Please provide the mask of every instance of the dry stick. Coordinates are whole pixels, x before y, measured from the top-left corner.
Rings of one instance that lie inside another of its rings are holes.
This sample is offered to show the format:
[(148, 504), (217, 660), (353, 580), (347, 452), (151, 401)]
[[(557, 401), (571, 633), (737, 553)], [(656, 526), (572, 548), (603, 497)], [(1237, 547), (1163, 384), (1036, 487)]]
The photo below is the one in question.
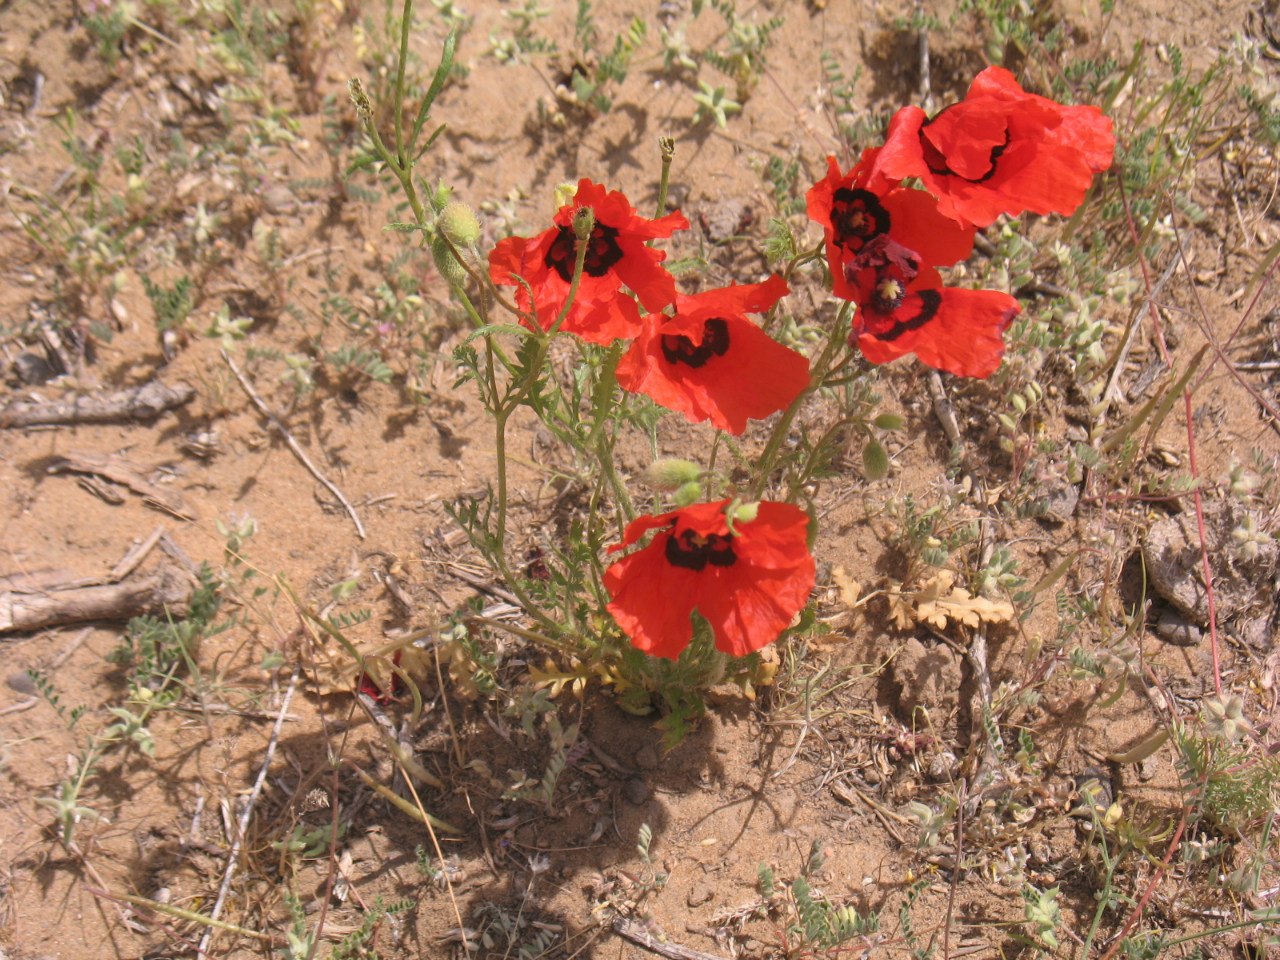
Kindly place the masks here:
[(646, 929), (643, 924), (621, 916), (615, 916), (611, 925), (615, 933), (645, 949), (671, 960), (725, 960), (720, 955), (707, 953), (678, 945), (669, 941), (660, 940)]
[(312, 462), (288, 430), (264, 402), (226, 351), (222, 350), (221, 355), (239, 382), (248, 397), (259, 411), (282, 437), (293, 453), (315, 478), (339, 501), (351, 518), (361, 539), (366, 539), (366, 532), (354, 508), (339, 488), (324, 475)]
[[(1192, 493), (1200, 545), (1202, 575), (1205, 587), (1210, 636), (1214, 686), (1216, 695), (1220, 697), (1222, 693), (1220, 662), (1220, 647), (1217, 630), (1215, 593), (1209, 559), (1202, 496), (1197, 482), (1198, 476), (1193, 412), (1190, 387), (1183, 387), (1183, 393), (1188, 449), (1188, 467), (1193, 482)], [(1126, 192), (1121, 182), (1119, 187), (1129, 233), (1136, 250), (1147, 294), (1147, 303), (1161, 356), (1166, 365), (1172, 369), (1172, 363), (1159, 314), (1151, 295), (1152, 283), (1149, 264), (1142, 250)], [(1194, 282), (1191, 286), (1194, 293)]]
[(191, 597), (192, 585), (172, 567), (166, 567), (152, 575), (115, 584), (85, 586), (66, 589), (55, 586), (37, 593), (0, 592), (0, 633), (11, 631), (27, 632), (52, 626), (99, 620), (123, 621), (144, 613), (183, 609)]
[(267, 748), (263, 762), (248, 799), (238, 819), (236, 835), (232, 839), (232, 848), (214, 907), (207, 921), (210, 925), (203, 935), (197, 950), (197, 960), (205, 960), (210, 941), (228, 895), (231, 883), (239, 861), (249, 821), (265, 780), (279, 740), (285, 718), (301, 672), (300, 666), (294, 666)]
[[(1114, 365), (1102, 399), (1109, 403), (1118, 398), (1119, 380), (1122, 374), (1130, 351), (1140, 325), (1141, 305), (1127, 331)], [(1162, 275), (1152, 288), (1149, 297), (1145, 298), (1148, 303), (1156, 298), (1170, 279), (1178, 266), (1184, 262), (1181, 258), (1172, 258)], [(1101, 417), (1105, 419), (1105, 407)]]
[(961, 445), (961, 437), (953, 408), (946, 394), (939, 372), (935, 370), (930, 370), (927, 382), (932, 401), (935, 415), (942, 426), (953, 448)]
[(0, 428), (64, 424), (101, 423), (134, 420), (152, 420), (168, 409), (185, 404), (195, 397), (195, 389), (181, 382), (169, 388), (158, 381), (152, 381), (142, 386), (99, 396), (82, 396), (51, 402), (15, 402), (0, 410)]

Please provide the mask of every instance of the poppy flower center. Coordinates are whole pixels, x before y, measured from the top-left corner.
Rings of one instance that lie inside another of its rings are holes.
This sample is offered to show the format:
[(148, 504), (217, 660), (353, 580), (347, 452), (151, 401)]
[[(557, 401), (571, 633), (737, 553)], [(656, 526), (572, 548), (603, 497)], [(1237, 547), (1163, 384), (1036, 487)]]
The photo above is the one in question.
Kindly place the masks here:
[[(601, 277), (622, 259), (623, 252), (617, 240), (620, 231), (597, 221), (592, 231), (584, 261), (583, 273), (592, 277)], [(561, 226), (544, 260), (546, 266), (555, 270), (565, 282), (571, 282), (576, 264), (576, 242), (572, 227)]]
[(696, 346), (689, 337), (682, 335), (661, 335), (661, 347), (665, 359), (671, 364), (682, 363), (695, 368), (701, 367), (713, 356), (722, 356), (729, 350), (730, 340), (727, 322), (720, 318), (710, 318), (704, 322), (702, 341)]
[(671, 565), (697, 571), (703, 570), (709, 563), (714, 566), (730, 566), (736, 562), (736, 555), (733, 548), (733, 540), (731, 536), (716, 534), (700, 534), (693, 530), (686, 529), (677, 535), (673, 534), (668, 537), (665, 547), (665, 557)]
[(833, 195), (831, 217), (835, 243), (852, 252), (857, 252), (875, 237), (887, 233), (890, 228), (890, 216), (875, 194), (867, 190), (855, 188), (839, 188)]
[(877, 277), (876, 282), (869, 306), (878, 313), (890, 313), (902, 304), (905, 296), (905, 287), (902, 281), (894, 277), (882, 274)]

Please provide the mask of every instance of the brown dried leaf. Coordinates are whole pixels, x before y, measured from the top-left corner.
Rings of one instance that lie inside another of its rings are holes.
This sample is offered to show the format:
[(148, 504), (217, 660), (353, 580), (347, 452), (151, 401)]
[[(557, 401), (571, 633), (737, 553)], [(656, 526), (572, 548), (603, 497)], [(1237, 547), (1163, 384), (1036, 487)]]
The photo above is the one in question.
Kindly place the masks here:
[(916, 619), (944, 630), (950, 620), (975, 628), (982, 622), (1007, 622), (1014, 616), (1014, 607), (1007, 601), (971, 596), (967, 590), (961, 587), (954, 587), (955, 574), (948, 570), (941, 570), (913, 594)]

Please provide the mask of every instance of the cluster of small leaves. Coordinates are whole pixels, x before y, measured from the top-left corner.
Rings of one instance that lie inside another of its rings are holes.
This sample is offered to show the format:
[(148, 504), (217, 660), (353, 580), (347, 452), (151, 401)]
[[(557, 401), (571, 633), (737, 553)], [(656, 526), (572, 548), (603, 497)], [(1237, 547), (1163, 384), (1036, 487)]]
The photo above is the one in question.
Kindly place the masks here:
[(801, 956), (817, 950), (835, 950), (853, 940), (867, 938), (879, 931), (879, 915), (873, 911), (863, 914), (850, 906), (835, 903), (810, 882), (825, 864), (825, 846), (823, 840), (815, 839), (811, 844), (809, 854), (799, 876), (789, 882), (779, 882), (772, 868), (764, 864), (759, 865), (757, 872), (758, 887), (768, 912), (775, 915), (780, 909), (786, 913), (784, 934), (786, 956)]
[(187, 617), (178, 620), (148, 616), (137, 617), (129, 622), (120, 646), (110, 656), (111, 660), (131, 670), (131, 687), (136, 690), (146, 689), (154, 693), (166, 688), (179, 669), (195, 660), (200, 642), (210, 631), (221, 604), (220, 583), (206, 563), (199, 571), (199, 587), (193, 592)]

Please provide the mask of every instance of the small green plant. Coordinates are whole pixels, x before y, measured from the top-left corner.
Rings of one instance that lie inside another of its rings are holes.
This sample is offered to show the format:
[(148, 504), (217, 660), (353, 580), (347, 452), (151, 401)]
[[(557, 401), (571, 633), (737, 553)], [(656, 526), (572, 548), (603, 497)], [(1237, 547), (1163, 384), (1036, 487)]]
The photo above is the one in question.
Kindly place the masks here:
[(779, 882), (773, 869), (763, 863), (758, 867), (757, 878), (764, 913), (777, 919), (782, 925), (780, 929), (780, 946), (783, 956), (837, 955), (842, 948), (856, 940), (868, 947), (879, 930), (879, 914), (873, 911), (862, 913), (849, 905), (841, 905), (825, 896), (812, 882), (825, 864), (826, 856), (823, 840), (814, 840), (800, 874), (789, 882)]

